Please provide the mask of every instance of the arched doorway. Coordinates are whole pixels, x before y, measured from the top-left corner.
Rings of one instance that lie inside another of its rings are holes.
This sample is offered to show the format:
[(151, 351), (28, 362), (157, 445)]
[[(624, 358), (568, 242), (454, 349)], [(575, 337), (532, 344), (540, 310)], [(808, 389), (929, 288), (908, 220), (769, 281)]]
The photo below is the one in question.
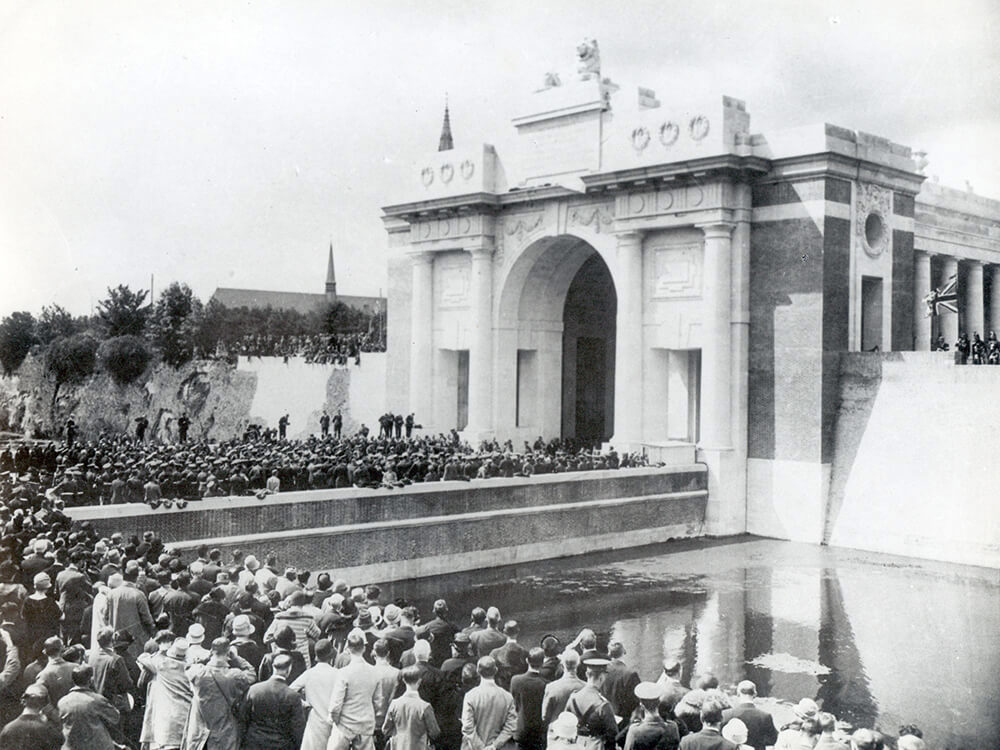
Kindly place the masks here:
[(572, 437), (596, 444), (611, 437), (614, 422), (615, 340), (617, 300), (612, 274), (602, 255), (590, 243), (572, 234), (539, 239), (521, 252), (505, 276), (498, 303), (497, 356), (497, 436), (512, 439), (517, 447), (536, 438)]
[(609, 269), (596, 251), (586, 259), (573, 278), (566, 296), (563, 317), (563, 383), (562, 396), (563, 408), (562, 435), (593, 443), (610, 440), (614, 427), (615, 324), (617, 301), (614, 285)]

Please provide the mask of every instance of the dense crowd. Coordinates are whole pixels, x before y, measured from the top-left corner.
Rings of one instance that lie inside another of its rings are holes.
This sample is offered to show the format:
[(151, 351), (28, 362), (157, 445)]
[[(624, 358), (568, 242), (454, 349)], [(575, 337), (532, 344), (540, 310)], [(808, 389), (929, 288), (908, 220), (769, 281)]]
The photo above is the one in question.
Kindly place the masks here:
[(41, 493), (0, 510), (0, 721), (0, 750), (110, 750), (124, 746), (152, 750), (349, 750), (499, 750), (516, 746), (521, 750), (687, 750), (751, 748), (862, 750), (886, 747), (914, 750), (924, 747), (918, 728), (906, 726), (894, 742), (867, 727), (854, 731), (807, 697), (794, 706), (794, 719), (778, 726), (748, 680), (725, 692), (710, 674), (683, 685), (680, 664), (668, 659), (655, 682), (639, 679), (655, 665), (631, 664), (621, 642), (601, 643), (589, 627), (568, 644), (549, 634), (537, 646), (519, 643), (521, 626), (484, 601), (461, 623), (441, 599), (423, 613), (406, 601), (383, 602), (379, 585), (354, 586), (329, 574), (279, 566), (275, 556), (234, 553), (227, 562), (219, 549), (199, 548), (196, 559), (183, 559), (154, 535), (100, 537), (87, 522), (76, 527)]
[(385, 337), (371, 333), (340, 333), (332, 334), (277, 336), (262, 334), (247, 334), (223, 354), (235, 354), (251, 357), (282, 357), (286, 360), (291, 357), (303, 357), (307, 363), (313, 363), (347, 365), (350, 360), (359, 365), (359, 355), (363, 352), (385, 352)]
[(261, 498), (277, 492), (349, 487), (398, 488), (415, 482), (456, 481), (619, 468), (646, 464), (641, 454), (597, 453), (572, 441), (539, 439), (515, 453), (511, 443), (484, 442), (475, 449), (459, 440), (457, 434), (419, 437), (371, 436), (365, 426), (357, 435), (339, 437), (339, 414), (334, 416), (335, 432), (300, 440), (281, 440), (273, 432), (249, 430), (242, 438), (228, 441), (188, 441), (186, 414), (179, 418), (181, 442), (156, 443), (145, 440), (149, 421), (139, 417), (134, 435), (105, 436), (86, 442), (76, 439), (75, 425), (67, 423), (67, 439), (61, 446), (51, 442), (16, 443), (0, 450), (0, 500), (9, 504), (10, 499), (42, 492), (67, 506), (145, 502), (155, 507), (210, 497), (256, 495)]

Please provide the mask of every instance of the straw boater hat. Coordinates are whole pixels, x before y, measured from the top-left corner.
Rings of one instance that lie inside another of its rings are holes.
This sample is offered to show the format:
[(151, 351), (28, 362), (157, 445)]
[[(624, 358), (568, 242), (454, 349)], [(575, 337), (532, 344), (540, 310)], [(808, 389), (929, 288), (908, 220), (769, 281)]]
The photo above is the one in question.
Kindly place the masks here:
[(808, 698), (804, 698), (792, 709), (798, 718), (803, 720), (815, 717), (819, 710), (818, 705), (812, 700)]
[(204, 626), (198, 623), (194, 623), (189, 627), (186, 638), (188, 643), (194, 645), (201, 644), (205, 638), (205, 631)]
[(573, 740), (577, 739), (578, 717), (571, 712), (563, 711), (550, 726), (551, 737)]
[(232, 625), (233, 635), (239, 637), (244, 637), (249, 636), (254, 632), (254, 628), (248, 616), (246, 615), (239, 615), (234, 618)]
[(188, 643), (186, 639), (182, 638), (176, 638), (167, 651), (168, 656), (180, 659), (184, 659), (186, 657), (188, 649)]

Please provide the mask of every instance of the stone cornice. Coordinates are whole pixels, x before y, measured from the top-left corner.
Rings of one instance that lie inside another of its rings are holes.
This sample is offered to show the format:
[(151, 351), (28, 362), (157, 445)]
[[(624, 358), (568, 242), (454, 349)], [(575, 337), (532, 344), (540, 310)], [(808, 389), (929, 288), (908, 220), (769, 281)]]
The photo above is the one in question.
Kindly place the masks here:
[(767, 174), (761, 177), (761, 182), (790, 182), (827, 177), (833, 177), (852, 181), (859, 180), (880, 185), (895, 191), (915, 195), (919, 192), (925, 176), (882, 164), (866, 161), (834, 152), (821, 152), (776, 159), (770, 162), (771, 168)]
[(722, 177), (737, 178), (747, 175), (755, 177), (765, 174), (770, 170), (771, 164), (769, 160), (756, 156), (744, 156), (733, 154), (722, 154), (702, 159), (681, 161), (582, 176), (582, 180), (588, 193), (650, 186), (672, 181), (686, 179), (701, 181), (715, 179)]

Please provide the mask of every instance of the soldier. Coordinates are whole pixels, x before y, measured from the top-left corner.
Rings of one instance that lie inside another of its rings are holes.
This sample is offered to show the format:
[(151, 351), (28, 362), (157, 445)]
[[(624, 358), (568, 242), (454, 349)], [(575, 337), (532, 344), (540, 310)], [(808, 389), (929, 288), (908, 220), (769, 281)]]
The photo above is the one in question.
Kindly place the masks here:
[(182, 443), (186, 442), (189, 428), (191, 422), (186, 412), (184, 412), (177, 422), (179, 434), (179, 441)]
[(582, 743), (584, 750), (614, 750), (618, 728), (610, 702), (602, 695), (601, 690), (606, 677), (606, 672), (611, 660), (604, 658), (590, 658), (583, 661), (586, 671), (587, 684), (571, 696), (567, 704), (567, 710), (575, 715), (579, 721), (578, 735), (583, 739)]
[(67, 421), (65, 426), (66, 440), (66, 445), (68, 449), (72, 449), (77, 432), (77, 428), (74, 420), (70, 417)]
[(145, 438), (145, 434), (149, 423), (147, 417), (143, 415), (136, 419), (135, 436), (138, 442), (143, 442)]
[(341, 436), (341, 432), (343, 423), (343, 419), (340, 411), (338, 410), (332, 421), (333, 421), (334, 435), (335, 439), (339, 440)]
[(414, 415), (415, 414), (411, 413), (406, 416), (405, 421), (405, 432), (406, 438), (410, 439), (414, 425)]
[(319, 420), (321, 429), (321, 433), (324, 438), (328, 437), (329, 432), (330, 422), (330, 417), (328, 413), (324, 410)]
[(287, 427), (290, 421), (289, 419), (289, 415), (285, 414), (279, 419), (278, 423), (279, 435), (279, 439), (284, 440), (286, 437)]

